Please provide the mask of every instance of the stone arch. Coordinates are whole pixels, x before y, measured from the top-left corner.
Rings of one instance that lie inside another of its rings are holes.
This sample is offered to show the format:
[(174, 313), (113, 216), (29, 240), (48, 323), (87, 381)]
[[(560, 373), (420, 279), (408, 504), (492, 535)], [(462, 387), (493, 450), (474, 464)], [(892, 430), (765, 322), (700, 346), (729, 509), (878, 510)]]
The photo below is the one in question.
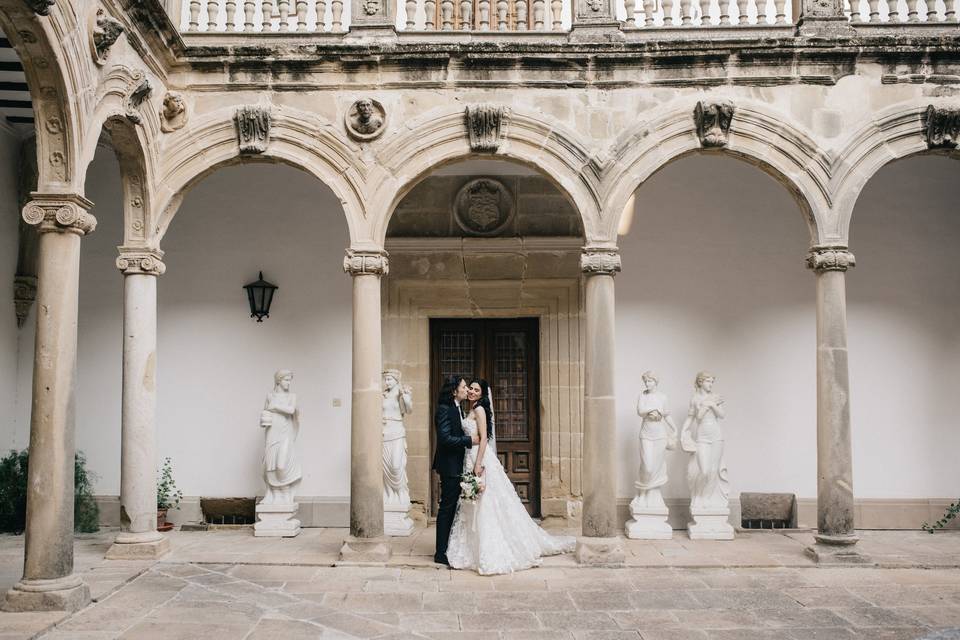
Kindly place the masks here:
[(803, 214), (813, 243), (822, 241), (822, 218), (831, 208), (831, 193), (828, 187), (830, 168), (829, 158), (808, 135), (785, 124), (783, 116), (770, 113), (762, 106), (737, 100), (728, 142), (725, 146), (715, 149), (704, 149), (699, 140), (693, 115), (696, 102), (686, 100), (655, 120), (643, 123), (626, 133), (611, 154), (608, 166), (612, 169), (604, 178), (604, 237), (608, 242), (615, 243), (617, 230), (623, 211), (634, 192), (655, 173), (673, 161), (694, 153), (722, 154), (739, 159), (758, 167), (786, 187), (798, 204)]
[(477, 153), (470, 149), (463, 108), (446, 107), (428, 113), (412, 122), (401, 132), (388, 138), (377, 156), (380, 173), (369, 182), (377, 187), (371, 199), (373, 241), (383, 247), (389, 222), (397, 205), (410, 190), (429, 173), (445, 165), (472, 158), (496, 159), (516, 162), (536, 170), (552, 181), (579, 211), (587, 243), (598, 236), (600, 213), (599, 183), (600, 169), (589, 150), (576, 136), (545, 121), (542, 115), (513, 110), (509, 113), (501, 146), (495, 153)]
[(78, 180), (78, 169), (84, 117), (78, 87), (90, 86), (89, 72), (85, 63), (89, 56), (86, 52), (76, 50), (76, 46), (85, 46), (86, 39), (74, 37), (79, 27), (70, 2), (59, 2), (51, 8), (48, 16), (39, 16), (21, 0), (0, 0), (0, 25), (20, 58), (31, 96), (35, 117), (38, 175), (38, 189), (77, 193), (82, 193), (82, 181)]
[(960, 149), (929, 149), (925, 135), (925, 114), (931, 102), (927, 101), (921, 104), (900, 104), (883, 111), (852, 135), (836, 159), (837, 170), (831, 184), (832, 191), (837, 194), (835, 226), (837, 235), (845, 239), (849, 237), (853, 211), (863, 189), (877, 172), (888, 163), (914, 155), (929, 153), (949, 154), (953, 158), (960, 159)]
[(192, 120), (183, 128), (169, 135), (169, 140), (161, 140), (162, 165), (157, 172), (155, 203), (158, 216), (149, 234), (152, 244), (158, 245), (175, 215), (186, 192), (205, 177), (222, 167), (246, 162), (270, 162), (286, 164), (311, 174), (332, 190), (343, 206), (352, 246), (359, 247), (369, 244), (368, 224), (363, 194), (367, 176), (365, 167), (359, 162), (355, 148), (335, 133), (332, 126), (316, 123), (316, 116), (292, 109), (272, 106), (268, 146), (262, 154), (240, 155), (233, 107), (220, 109), (197, 120)]

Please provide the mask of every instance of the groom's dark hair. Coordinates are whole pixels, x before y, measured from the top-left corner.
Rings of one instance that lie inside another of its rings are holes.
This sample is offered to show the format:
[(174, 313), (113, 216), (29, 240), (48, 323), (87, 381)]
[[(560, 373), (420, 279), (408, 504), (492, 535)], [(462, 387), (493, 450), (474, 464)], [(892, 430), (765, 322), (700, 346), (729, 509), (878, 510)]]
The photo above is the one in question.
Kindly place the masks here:
[(462, 376), (450, 376), (444, 380), (444, 381), (439, 392), (437, 400), (437, 404), (440, 405), (452, 406), (454, 402), (453, 396), (461, 381), (466, 379)]

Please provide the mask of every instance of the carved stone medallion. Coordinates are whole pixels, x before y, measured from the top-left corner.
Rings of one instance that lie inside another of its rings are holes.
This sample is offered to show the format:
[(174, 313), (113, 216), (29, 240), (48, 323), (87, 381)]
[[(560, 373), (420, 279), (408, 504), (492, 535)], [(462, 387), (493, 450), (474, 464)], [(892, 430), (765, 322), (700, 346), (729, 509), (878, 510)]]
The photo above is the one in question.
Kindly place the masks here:
[(960, 142), (960, 108), (940, 108), (930, 105), (927, 109), (925, 116), (925, 136), (929, 148), (956, 148)]
[(465, 116), (471, 150), (477, 152), (494, 152), (498, 151), (505, 133), (505, 126), (509, 111), (506, 107), (487, 104), (466, 106)]
[(187, 109), (185, 100), (181, 94), (174, 92), (169, 92), (164, 96), (162, 108), (160, 112), (161, 130), (164, 132), (171, 132), (180, 129), (185, 125), (187, 117)]
[(694, 118), (698, 137), (703, 147), (714, 148), (726, 146), (729, 140), (729, 133), (734, 113), (734, 105), (729, 102), (716, 102), (710, 103), (698, 102), (694, 111)]
[(141, 79), (133, 88), (126, 100), (125, 118), (137, 125), (143, 120), (138, 110), (141, 105), (147, 100), (152, 93), (152, 86), (148, 78), (144, 77), (142, 72), (138, 72), (137, 77)]
[(353, 103), (345, 115), (345, 124), (347, 131), (352, 138), (362, 141), (374, 140), (384, 132), (387, 118), (385, 108), (377, 101), (372, 99), (364, 98)]
[(479, 178), (466, 183), (458, 192), (454, 201), (454, 217), (459, 227), (469, 235), (488, 236), (498, 234), (511, 220), (514, 213), (513, 197), (505, 185), (496, 180), (488, 178)]
[(92, 51), (94, 60), (99, 66), (105, 64), (109, 50), (124, 32), (124, 27), (120, 22), (106, 14), (102, 8), (97, 10), (91, 32)]
[(241, 154), (258, 154), (266, 151), (269, 140), (269, 133), (271, 121), (270, 107), (265, 106), (249, 105), (238, 108), (234, 117)]

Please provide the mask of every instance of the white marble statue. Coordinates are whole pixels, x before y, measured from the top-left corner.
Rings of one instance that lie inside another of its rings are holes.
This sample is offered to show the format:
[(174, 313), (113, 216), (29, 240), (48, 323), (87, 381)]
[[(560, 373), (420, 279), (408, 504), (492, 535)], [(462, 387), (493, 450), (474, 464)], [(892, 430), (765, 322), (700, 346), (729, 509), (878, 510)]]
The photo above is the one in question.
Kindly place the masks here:
[(637, 492), (630, 505), (632, 517), (626, 524), (626, 535), (633, 539), (671, 539), (673, 530), (667, 522), (668, 510), (661, 493), (661, 487), (667, 483), (666, 450), (676, 448), (677, 430), (669, 412), (667, 397), (657, 389), (659, 380), (653, 372), (648, 371), (641, 375), (645, 388), (638, 398), (637, 412), (641, 419), (639, 435), (639, 450), (640, 456), (639, 477), (635, 484)]
[(407, 514), (410, 508), (409, 488), (406, 468), (407, 462), (407, 444), (403, 417), (411, 412), (413, 407), (411, 388), (401, 385), (400, 371), (394, 370), (383, 371), (382, 416), (384, 495), (384, 531), (386, 535), (401, 536), (411, 535), (414, 525)]
[(266, 485), (265, 497), (256, 506), (258, 521), (255, 526), (255, 536), (293, 536), (299, 533), (300, 522), (293, 518), (299, 506), (295, 503), (295, 492), (302, 476), (301, 468), (296, 456), (295, 443), (299, 430), (299, 411), (296, 405), (296, 395), (290, 392), (293, 375), (290, 370), (278, 370), (274, 376), (274, 390), (267, 395), (264, 408), (260, 416), (260, 425), (265, 431), (265, 448), (262, 463), (263, 478)]
[(706, 372), (699, 372), (696, 377), (694, 393), (690, 401), (688, 414), (681, 431), (681, 448), (692, 455), (688, 467), (688, 480), (691, 496), (691, 513), (695, 521), (688, 526), (691, 539), (732, 539), (734, 535), (733, 528), (729, 523), (729, 487), (727, 470), (724, 460), (724, 436), (719, 422), (725, 417), (724, 400), (712, 390), (716, 377)]

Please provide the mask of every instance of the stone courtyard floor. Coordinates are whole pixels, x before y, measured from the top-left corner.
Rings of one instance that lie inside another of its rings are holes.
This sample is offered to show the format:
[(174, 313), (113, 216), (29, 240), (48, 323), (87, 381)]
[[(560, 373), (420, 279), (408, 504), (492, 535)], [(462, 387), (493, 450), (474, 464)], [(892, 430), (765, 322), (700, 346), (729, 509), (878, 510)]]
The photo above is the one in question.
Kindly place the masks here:
[[(433, 529), (419, 530), (409, 539), (393, 539), (393, 557), (386, 566), (334, 566), (344, 529), (307, 529), (291, 540), (254, 538), (250, 529), (170, 533), (172, 552), (157, 562), (104, 561), (114, 531), (76, 538), (76, 568), (90, 587), (95, 602), (77, 613), (0, 613), (0, 640), (204, 639), (283, 640), (358, 638), (482, 640), (643, 640), (880, 639), (960, 638), (960, 532), (862, 532), (861, 551), (871, 557), (870, 566), (816, 567), (802, 551), (813, 539), (809, 532), (769, 533), (743, 532), (732, 542), (691, 541), (680, 531), (672, 541), (626, 541), (627, 567), (614, 569), (580, 568), (570, 556), (547, 558), (542, 567), (507, 576), (487, 577), (439, 567), (431, 562)], [(23, 537), (0, 536), (0, 587), (5, 591), (21, 576)]]

